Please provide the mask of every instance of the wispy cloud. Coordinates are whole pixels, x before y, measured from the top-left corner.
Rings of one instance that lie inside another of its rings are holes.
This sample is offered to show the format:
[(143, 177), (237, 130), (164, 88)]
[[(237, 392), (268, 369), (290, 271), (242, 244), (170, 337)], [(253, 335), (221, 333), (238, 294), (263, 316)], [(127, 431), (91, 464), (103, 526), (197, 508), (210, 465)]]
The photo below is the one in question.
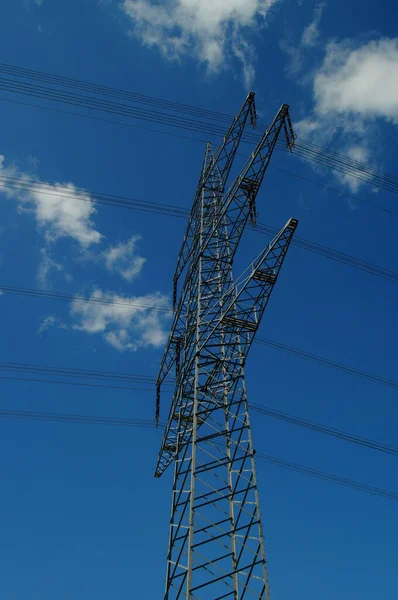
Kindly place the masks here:
[[(102, 236), (96, 229), (92, 219), (96, 212), (94, 205), (89, 195), (76, 189), (72, 183), (58, 184), (51, 184), (42, 182), (11, 165), (6, 166), (5, 156), (0, 154), (0, 191), (7, 197), (16, 201), (20, 210), (33, 211), (38, 227), (43, 231), (46, 241), (51, 242), (63, 237), (69, 237), (75, 240), (84, 248), (100, 242)], [(17, 178), (23, 181), (19, 184), (10, 179), (6, 178)], [(11, 185), (20, 187), (6, 187)]]
[(163, 309), (170, 309), (168, 298), (160, 293), (151, 294), (140, 296), (125, 296), (114, 293), (105, 293), (97, 288), (90, 297), (95, 300), (106, 298), (111, 301), (108, 305), (87, 301), (74, 301), (71, 305), (72, 328), (93, 335), (100, 335), (110, 345), (119, 351), (134, 351), (142, 347), (160, 347), (166, 342), (166, 326), (172, 313)]
[(326, 4), (322, 2), (316, 5), (314, 11), (312, 20), (305, 28), (298, 43), (293, 43), (287, 36), (282, 39), (279, 44), (282, 51), (287, 55), (288, 59), (285, 69), (286, 74), (290, 77), (295, 77), (301, 72), (311, 49), (315, 47), (319, 42), (320, 33), (319, 28), (320, 23), (323, 13)]
[(38, 335), (43, 335), (48, 329), (53, 328), (68, 329), (67, 325), (63, 323), (63, 321), (57, 317), (53, 315), (49, 315), (42, 320), (39, 328), (37, 332)]
[[(365, 145), (356, 144), (358, 145), (347, 146), (344, 151), (345, 155), (354, 162), (369, 165), (371, 164), (370, 149)], [(342, 173), (336, 172), (336, 176), (352, 193), (356, 193), (363, 182), (357, 177)], [(357, 175), (362, 176), (363, 172), (358, 169)]]
[(355, 48), (351, 41), (333, 42), (327, 46), (326, 55), (321, 68), (315, 73), (314, 86), (315, 112), (320, 115), (341, 114), (345, 115), (349, 114), (363, 118), (369, 118), (382, 117), (398, 124), (398, 38), (383, 38), (378, 40), (374, 40)]
[[(296, 124), (297, 134), (323, 146), (333, 140), (338, 151), (343, 152), (350, 160), (370, 166), (375, 166), (374, 148), (378, 133), (378, 118), (398, 125), (398, 38), (381, 38), (360, 44), (353, 40), (333, 41), (327, 44), (324, 57), (319, 67), (313, 71), (311, 82), (313, 94), (313, 106), (309, 115)], [(337, 179), (355, 193), (363, 183), (357, 177), (336, 174)], [(363, 176), (363, 172), (358, 168), (358, 175)]]
[(217, 72), (235, 59), (241, 63), (246, 86), (251, 86), (254, 76), (254, 53), (250, 41), (250, 35), (260, 26), (265, 24), (268, 11), (278, 0), (167, 0), (161, 4), (150, 0), (124, 0), (121, 5), (125, 13), (132, 21), (132, 35), (136, 36), (145, 46), (158, 48), (168, 60), (178, 60), (185, 55), (192, 56), (207, 67), (209, 72)]
[(318, 43), (320, 34), (319, 30), (319, 26), (322, 16), (325, 5), (324, 3), (319, 3), (315, 8), (314, 15), (313, 19), (310, 24), (306, 26), (302, 35), (301, 42), (302, 46), (308, 48), (312, 48)]
[[(106, 269), (119, 275), (128, 282), (139, 276), (146, 261), (138, 252), (137, 245), (141, 237), (136, 235), (130, 237), (127, 241), (112, 245), (103, 251), (100, 244), (104, 239), (94, 224), (93, 220), (96, 210), (89, 194), (79, 191), (72, 183), (60, 184), (51, 184), (43, 182), (19, 169), (14, 165), (6, 165), (5, 157), (0, 154), (0, 192), (16, 203), (20, 212), (26, 212), (34, 215), (37, 225), (44, 237), (45, 244), (41, 250), (41, 258), (37, 276), (41, 287), (47, 287), (50, 272), (63, 270), (63, 265), (52, 257), (52, 243), (61, 238), (70, 238), (79, 244), (79, 249), (83, 249), (88, 257), (103, 265)], [(171, 315), (168, 298), (159, 292), (140, 296), (126, 296), (115, 292), (105, 293), (99, 287), (91, 293), (91, 300), (100, 300), (106, 297), (107, 303), (102, 304), (89, 301), (72, 301), (70, 309), (70, 324), (54, 315), (49, 315), (42, 321), (37, 334), (42, 335), (50, 328), (81, 331), (91, 335), (99, 335), (110, 345), (119, 351), (134, 350), (145, 347), (158, 347), (165, 343), (166, 337), (166, 327)], [(91, 247), (96, 248), (96, 252), (88, 251)], [(65, 277), (71, 280), (71, 275), (66, 273)]]
[(39, 265), (37, 277), (39, 284), (43, 288), (47, 288), (48, 284), (48, 276), (51, 271), (60, 272), (64, 267), (51, 258), (48, 252), (48, 247), (41, 248), (41, 259)]
[(138, 277), (146, 261), (146, 259), (139, 255), (137, 251), (137, 243), (141, 238), (139, 235), (134, 235), (126, 242), (122, 242), (105, 250), (102, 255), (104, 259), (106, 267), (109, 271), (119, 273), (126, 281), (131, 282), (134, 278)]

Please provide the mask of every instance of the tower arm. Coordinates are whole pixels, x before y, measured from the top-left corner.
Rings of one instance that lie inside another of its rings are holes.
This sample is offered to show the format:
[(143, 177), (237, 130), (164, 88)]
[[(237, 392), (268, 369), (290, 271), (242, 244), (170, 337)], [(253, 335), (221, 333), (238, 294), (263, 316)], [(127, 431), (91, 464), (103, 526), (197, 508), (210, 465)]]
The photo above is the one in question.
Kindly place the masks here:
[[(288, 105), (283, 104), (270, 125), (265, 132), (254, 151), (227, 193), (218, 217), (214, 220), (211, 215), (207, 218), (212, 219), (208, 233), (205, 238), (200, 254), (194, 256), (186, 276), (171, 332), (160, 368), (158, 379), (158, 387), (166, 376), (175, 361), (174, 340), (182, 338), (176, 327), (181, 318), (181, 312), (185, 304), (189, 288), (189, 282), (192, 277), (199, 259), (204, 254), (213, 255), (220, 250), (214, 246), (218, 244), (217, 233), (223, 228), (226, 241), (222, 252), (226, 261), (232, 262), (248, 218), (255, 224), (256, 212), (255, 201), (274, 149), (283, 128), (287, 144), (290, 148), (294, 143), (294, 135), (290, 120)], [(215, 158), (202, 176), (205, 180), (198, 190), (203, 191), (211, 177), (212, 182), (222, 180), (222, 172), (218, 170), (218, 164)], [(236, 120), (237, 122), (245, 106), (250, 112), (250, 93)], [(193, 251), (191, 247), (190, 254), (184, 260), (184, 267)], [(199, 197), (197, 193), (195, 204), (199, 205)], [(180, 252), (178, 264), (183, 265)], [(203, 224), (209, 228), (209, 223)], [(179, 268), (177, 264), (176, 274)], [(176, 287), (174, 291), (176, 297)]]
[(201, 224), (200, 211), (202, 194), (212, 195), (221, 200), (230, 171), (249, 115), (254, 126), (256, 115), (254, 99), (254, 93), (250, 92), (217, 151), (214, 155), (210, 143), (207, 144), (200, 177), (193, 205), (180, 252), (178, 257), (177, 264), (173, 279), (173, 305), (175, 309), (175, 316), (161, 364), (157, 381), (156, 422), (158, 422), (160, 409), (160, 386), (174, 364), (178, 359), (178, 348), (183, 335), (185, 319), (184, 309), (189, 291), (189, 277), (187, 277), (177, 307), (177, 282), (192, 256), (195, 261), (194, 250), (197, 246), (198, 237), (200, 233), (199, 229)]
[(249, 217), (254, 227), (256, 220), (256, 198), (280, 134), (283, 128), (285, 133), (287, 146), (291, 147), (294, 143), (294, 135), (290, 124), (289, 105), (283, 104), (262, 137), (251, 156), (226, 194), (222, 210), (218, 218), (214, 223), (212, 230), (207, 236), (202, 246), (201, 255), (212, 252), (216, 237), (216, 233), (224, 223), (226, 228), (225, 236), (228, 240), (228, 253), (231, 261), (232, 261), (246, 224)]
[(242, 274), (231, 289), (226, 292), (224, 300), (225, 309), (216, 321), (217, 315), (208, 314), (203, 316), (204, 325), (210, 321), (210, 330), (200, 343), (199, 351), (202, 355), (206, 347), (210, 347), (210, 357), (213, 353), (214, 343), (213, 336), (219, 337), (221, 330), (225, 336), (225, 330), (230, 330), (231, 334), (240, 338), (239, 344), (246, 349), (243, 353), (246, 359), (249, 349), (257, 331), (274, 286), (276, 282), (291, 241), (298, 224), (296, 219), (291, 218), (277, 235)]
[(178, 257), (177, 264), (173, 279), (175, 288), (174, 296), (176, 296), (176, 288), (177, 282), (187, 263), (192, 254), (194, 244), (193, 243), (197, 236), (196, 225), (198, 221), (197, 216), (197, 212), (200, 205), (200, 199), (203, 189), (208, 181), (211, 177), (213, 171), (217, 169), (220, 188), (217, 192), (222, 196), (229, 174), (234, 159), (249, 115), (251, 116), (253, 126), (255, 122), (255, 114), (254, 93), (250, 92), (236, 117), (230, 127), (220, 146), (210, 161), (209, 158), (208, 145), (205, 154), (205, 158), (191, 213), (180, 252)]
[[(217, 400), (214, 386), (218, 384), (220, 372), (227, 361), (229, 374), (232, 383), (234, 377), (238, 377), (242, 366), (246, 359), (277, 279), (289, 246), (297, 226), (297, 220), (291, 218), (280, 232), (241, 276), (236, 283), (225, 295), (225, 309), (217, 318), (217, 311), (212, 315), (211, 310), (203, 319), (204, 328), (199, 347), (200, 362), (208, 367), (208, 378), (202, 382), (199, 392), (199, 403), (201, 407), (201, 419), (206, 420), (206, 409)], [(186, 359), (176, 383), (176, 392), (173, 398), (158, 460), (155, 476), (159, 478), (174, 458), (178, 442), (180, 449), (182, 444), (188, 443), (190, 438), (190, 413), (193, 404), (187, 402), (184, 407), (184, 399), (189, 399), (194, 392), (192, 388), (194, 380), (193, 374), (195, 353)], [(220, 360), (219, 350), (222, 344), (226, 349), (224, 359)]]

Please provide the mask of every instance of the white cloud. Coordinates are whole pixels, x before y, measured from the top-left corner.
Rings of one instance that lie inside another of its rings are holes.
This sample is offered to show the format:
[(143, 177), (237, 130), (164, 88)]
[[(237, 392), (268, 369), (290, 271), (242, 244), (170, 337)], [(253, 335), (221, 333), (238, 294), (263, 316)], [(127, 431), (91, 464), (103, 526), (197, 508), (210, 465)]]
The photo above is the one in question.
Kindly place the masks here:
[[(370, 164), (370, 151), (366, 146), (362, 145), (354, 145), (346, 148), (344, 154), (350, 159), (356, 162), (361, 163), (366, 165)], [(354, 177), (350, 175), (337, 172), (336, 173), (337, 178), (353, 193), (356, 193), (363, 182), (358, 177)], [(360, 168), (356, 172), (359, 177), (362, 174)]]
[(285, 67), (285, 72), (288, 77), (295, 76), (302, 70), (304, 62), (304, 58), (302, 50), (300, 46), (296, 46), (291, 43), (287, 38), (280, 40), (279, 45), (281, 49), (287, 56), (287, 61)]
[(117, 272), (127, 281), (131, 281), (139, 275), (146, 261), (146, 259), (138, 255), (136, 250), (137, 242), (142, 238), (136, 235), (131, 237), (128, 241), (111, 247), (103, 253), (103, 255), (107, 269), (112, 272)]
[(398, 39), (383, 38), (379, 40), (371, 41), (353, 50), (350, 42), (330, 43), (327, 47), (326, 56), (322, 66), (316, 74), (314, 81), (315, 111), (320, 115), (328, 115), (332, 113), (349, 113), (366, 118), (382, 117), (398, 124)]
[[(335, 150), (344, 153), (350, 160), (369, 166), (376, 166), (373, 149), (377, 144), (378, 129), (377, 118), (398, 124), (398, 39), (383, 38), (367, 42), (355, 48), (353, 41), (332, 42), (327, 45), (324, 59), (320, 67), (314, 71), (312, 79), (314, 105), (311, 115), (294, 125), (298, 135), (322, 146), (329, 144), (333, 141)], [(354, 194), (364, 182), (357, 178), (366, 176), (360, 165), (353, 165), (358, 177), (335, 173), (336, 177)]]
[[(91, 295), (91, 299), (111, 299), (110, 304), (102, 304), (89, 301), (73, 301), (71, 305), (71, 316), (74, 321), (73, 328), (93, 335), (98, 334), (102, 335), (106, 342), (119, 351), (129, 350), (134, 351), (141, 347), (160, 347), (165, 343), (167, 336), (165, 326), (171, 315), (169, 311), (169, 302), (167, 297), (159, 293), (150, 294), (142, 296), (122, 296), (115, 293), (106, 294), (98, 288)], [(145, 306), (156, 307), (151, 310)]]
[(95, 228), (92, 218), (96, 212), (94, 205), (89, 195), (78, 191), (72, 183), (60, 184), (49, 184), (33, 179), (13, 166), (5, 166), (5, 157), (0, 154), (0, 177), (18, 178), (23, 182), (14, 184), (26, 189), (19, 189), (6, 187), (6, 181), (0, 178), (0, 191), (17, 202), (21, 210), (33, 210), (39, 228), (43, 230), (46, 239), (49, 243), (63, 237), (70, 237), (78, 242), (82, 247), (86, 248), (101, 241), (102, 236)]
[(51, 315), (49, 316), (48, 316), (43, 319), (37, 332), (38, 335), (42, 335), (44, 332), (53, 327), (59, 328), (62, 329), (68, 329), (67, 325), (64, 324), (62, 320), (52, 315)]
[(302, 36), (301, 41), (302, 46), (309, 48), (314, 47), (318, 43), (319, 35), (319, 25), (325, 5), (326, 4), (321, 3), (316, 6), (314, 13), (314, 17), (312, 22), (305, 28)]
[(41, 259), (39, 264), (38, 273), (37, 277), (40, 285), (44, 288), (47, 287), (47, 279), (48, 275), (51, 270), (60, 271), (64, 268), (62, 265), (56, 262), (49, 256), (47, 248), (41, 248)]
[[(376, 167), (375, 161), (370, 150), (374, 134), (375, 135), (373, 126), (366, 123), (361, 119), (352, 119), (345, 117), (338, 118), (334, 115), (317, 115), (315, 112), (312, 116), (295, 123), (294, 128), (300, 139), (309, 141), (319, 146), (319, 150), (312, 148), (312, 152), (320, 152), (322, 163), (323, 147), (333, 145), (333, 150), (347, 157), (350, 161), (350, 175), (344, 173), (337, 170), (333, 171), (334, 176), (352, 193), (356, 193), (361, 186), (365, 184), (366, 174), (363, 170), (364, 167)], [(326, 170), (315, 161), (311, 163), (312, 169), (325, 176)], [(312, 155), (309, 160), (317, 156)], [(353, 206), (350, 200), (348, 205)]]
[(320, 35), (319, 26), (325, 6), (325, 3), (318, 3), (314, 9), (313, 20), (305, 28), (301, 36), (300, 42), (298, 44), (294, 44), (287, 36), (281, 39), (279, 44), (282, 51), (286, 54), (288, 59), (285, 68), (286, 74), (290, 77), (296, 76), (302, 71), (306, 57), (309, 51), (318, 44)]
[(166, 0), (163, 4), (155, 3), (150, 0), (124, 0), (121, 6), (133, 23), (132, 33), (147, 46), (157, 47), (165, 57), (171, 60), (179, 59), (184, 55), (194, 56), (200, 63), (204, 63), (210, 72), (215, 72), (235, 58), (241, 62), (246, 85), (250, 86), (254, 77), (253, 50), (248, 40), (250, 30), (255, 31), (265, 20), (268, 10), (279, 0)]

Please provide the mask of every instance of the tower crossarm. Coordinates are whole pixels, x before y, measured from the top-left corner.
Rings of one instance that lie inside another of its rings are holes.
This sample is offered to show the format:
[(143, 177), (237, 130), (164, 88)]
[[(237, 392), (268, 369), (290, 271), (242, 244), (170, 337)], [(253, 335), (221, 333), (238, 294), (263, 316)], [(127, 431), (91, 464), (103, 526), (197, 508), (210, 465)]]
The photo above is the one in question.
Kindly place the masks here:
[(176, 389), (165, 430), (155, 475), (159, 477), (173, 460), (178, 446), (179, 450), (186, 444), (190, 443), (192, 431), (192, 400), (193, 395), (195, 359), (199, 353), (199, 363), (204, 374), (199, 391), (200, 419), (204, 422), (208, 413), (214, 409), (214, 405), (225, 384), (220, 383), (221, 374), (228, 374), (229, 385), (234, 386), (234, 380), (238, 379), (272, 292), (297, 225), (297, 220), (291, 218), (279, 233), (237, 280), (236, 284), (226, 292), (223, 299), (224, 309), (221, 314), (211, 310), (203, 316), (203, 326), (197, 351), (193, 350), (185, 356), (184, 366), (180, 371), (176, 384)]
[(274, 119), (263, 135), (249, 159), (225, 195), (222, 208), (209, 233), (204, 240), (198, 257), (213, 253), (214, 244), (218, 242), (217, 233), (222, 225), (226, 228), (224, 236), (227, 241), (229, 261), (233, 261), (234, 255), (238, 246), (245, 226), (249, 217), (254, 227), (256, 214), (256, 199), (281, 131), (285, 131), (287, 145), (293, 145), (294, 135), (287, 123), (290, 123), (289, 108), (288, 104), (283, 104), (278, 111)]
[[(197, 296), (196, 292), (198, 281), (198, 271), (194, 269), (189, 278), (186, 278), (178, 304), (174, 311), (174, 319), (161, 363), (157, 380), (156, 423), (159, 419), (160, 405), (160, 387), (173, 365), (176, 364), (176, 376), (178, 376), (180, 357), (181, 351), (186, 343), (187, 337), (187, 325), (190, 320), (190, 316), (196, 314), (197, 304)], [(206, 148), (202, 171), (202, 175), (206, 170), (206, 165), (214, 165), (205, 183), (201, 189), (201, 195), (200, 212), (197, 216), (197, 222), (196, 226), (198, 235), (202, 233), (202, 229), (203, 221), (202, 214), (205, 203), (206, 205), (208, 210), (213, 213), (215, 207), (217, 209), (221, 201), (222, 195), (221, 191), (223, 187), (220, 172), (218, 166), (214, 161), (214, 155), (210, 143), (208, 143)], [(176, 287), (174, 291), (176, 295)], [(204, 204), (203, 200), (206, 199)]]
[(199, 221), (198, 216), (202, 191), (205, 186), (211, 177), (213, 171), (217, 170), (217, 193), (222, 195), (244, 130), (247, 120), (250, 114), (254, 126), (255, 118), (254, 92), (250, 92), (237, 115), (234, 119), (227, 133), (218, 149), (213, 156), (211, 161), (204, 161), (193, 204), (190, 216), (177, 262), (177, 264), (173, 279), (175, 288), (178, 280), (192, 255), (196, 240), (198, 235), (197, 226)]
[(203, 316), (203, 324), (210, 323), (199, 347), (201, 355), (209, 348), (212, 356), (214, 345), (213, 336), (218, 335), (218, 330), (229, 330), (233, 334), (240, 336), (240, 343), (246, 344), (246, 340), (251, 343), (257, 330), (274, 286), (276, 282), (291, 241), (298, 224), (297, 219), (291, 218), (274, 238), (236, 281), (234, 286), (225, 293), (223, 300), (225, 308), (217, 320), (217, 313), (212, 314), (213, 310)]
[[(219, 274), (221, 286), (225, 285), (229, 270), (246, 224), (249, 218), (255, 224), (256, 210), (256, 198), (281, 131), (284, 130), (288, 147), (294, 143), (294, 136), (290, 121), (288, 104), (283, 104), (280, 108), (271, 124), (265, 132), (254, 151), (220, 204), (220, 209), (216, 215), (208, 213), (204, 222), (197, 218), (199, 224), (202, 231), (203, 240), (200, 249), (198, 244), (194, 245), (191, 250), (192, 257), (185, 279), (169, 338), (161, 364), (157, 383), (158, 389), (175, 361), (174, 340), (180, 340), (185, 321), (184, 311), (188, 303), (189, 293), (193, 288), (192, 282), (195, 277), (198, 260), (203, 256), (211, 260), (217, 253), (217, 266), (223, 263), (226, 267), (223, 273)], [(201, 189), (202, 195), (208, 185), (210, 176), (216, 187), (221, 176), (219, 169), (210, 169), (211, 165), (216, 165), (215, 158), (205, 172), (209, 174)], [(220, 249), (220, 230), (222, 230), (223, 245)], [(206, 189), (208, 194), (212, 190)], [(180, 323), (181, 329), (177, 328)]]

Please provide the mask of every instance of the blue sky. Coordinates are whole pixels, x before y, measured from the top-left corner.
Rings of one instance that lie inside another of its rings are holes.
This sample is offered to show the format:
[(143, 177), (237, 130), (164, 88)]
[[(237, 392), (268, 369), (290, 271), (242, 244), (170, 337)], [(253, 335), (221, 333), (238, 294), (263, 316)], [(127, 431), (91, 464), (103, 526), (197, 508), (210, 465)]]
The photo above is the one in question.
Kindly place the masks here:
[[(300, 136), (392, 173), (395, 169), (395, 137), (398, 120), (398, 45), (395, 2), (385, 0), (382, 11), (373, 3), (356, 0), (328, 2), (276, 0), (170, 0), (166, 2), (94, 0), (3, 0), (0, 10), (1, 61), (232, 114), (240, 107), (249, 89), (254, 89), (261, 121), (268, 122), (283, 102), (290, 103), (293, 125)], [(0, 297), (2, 320), (0, 361), (6, 361), (156, 375), (169, 322), (162, 309), (171, 303), (171, 280), (185, 225), (183, 219), (92, 204), (91, 199), (59, 201), (56, 184), (190, 207), (202, 159), (204, 143), (10, 102), (34, 100), (1, 91), (1, 173), (51, 184), (50, 193), (23, 194), (0, 188), (0, 284), (46, 289), (71, 294), (110, 295), (116, 302), (108, 307), (4, 295)], [(6, 600), (162, 598), (170, 505), (171, 473), (156, 481), (153, 476), (161, 431), (24, 421), (0, 420), (1, 481), (0, 596)], [(396, 503), (257, 463), (272, 594), (275, 600), (305, 597), (309, 600), (392, 598), (397, 586), (396, 560), (398, 532)], [(260, 329), (264, 337), (395, 379), (398, 290), (394, 284), (292, 246)], [(396, 216), (293, 177), (292, 172), (395, 211), (395, 196), (315, 168), (292, 155), (276, 153), (271, 164), (291, 174), (269, 168), (258, 202), (260, 220), (279, 228), (292, 216), (300, 219), (298, 235), (396, 271)], [(398, 413), (395, 391), (255, 344), (246, 369), (251, 400), (394, 446)], [(259, 451), (397, 492), (395, 459), (252, 414), (254, 441)], [(5, 380), (1, 380), (1, 408), (153, 419), (154, 394)], [(235, 265), (237, 274), (259, 253), (267, 238), (248, 229)], [(159, 305), (158, 312), (120, 310), (117, 301), (125, 298)], [(130, 124), (151, 128), (151, 124), (130, 120)]]

